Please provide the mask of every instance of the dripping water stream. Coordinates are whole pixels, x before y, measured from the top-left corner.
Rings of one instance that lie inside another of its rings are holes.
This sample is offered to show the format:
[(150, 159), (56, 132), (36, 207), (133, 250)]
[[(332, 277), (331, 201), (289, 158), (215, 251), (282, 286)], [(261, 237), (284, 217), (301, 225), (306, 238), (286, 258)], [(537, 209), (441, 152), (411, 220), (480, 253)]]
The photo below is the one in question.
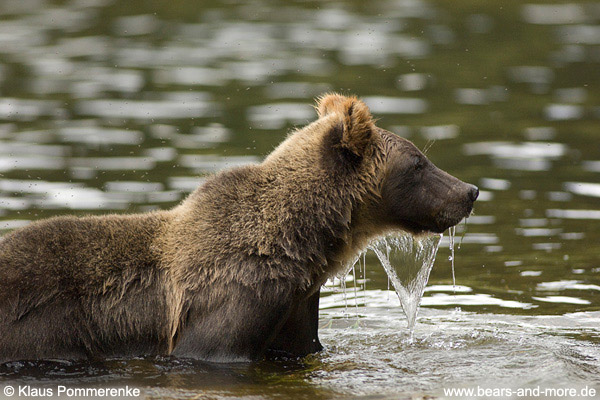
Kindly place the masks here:
[(454, 226), (449, 228), (449, 244), (450, 254), (449, 258), (451, 262), (452, 279), (453, 287), (453, 291), (455, 295), (456, 293), (456, 289), (455, 266), (455, 255), (454, 248), (455, 242), (456, 226)]
[[(434, 264), (443, 234), (437, 235), (433, 234), (417, 237), (401, 232), (396, 232), (379, 238), (369, 244), (366, 250), (360, 253), (337, 277), (340, 281), (345, 307), (345, 315), (348, 316), (347, 278), (352, 271), (355, 306), (358, 314), (358, 284), (356, 269), (357, 264), (363, 278), (362, 282), (363, 296), (366, 300), (366, 254), (369, 249), (373, 251), (384, 268), (388, 279), (388, 292), (391, 283), (400, 300), (401, 306), (407, 318), (410, 340), (412, 341), (417, 316), (420, 305), (429, 276)], [(451, 263), (453, 291), (456, 295), (455, 260), (455, 244), (460, 248), (460, 243), (456, 243), (456, 227), (450, 227), (449, 232), (449, 246), (450, 254), (448, 258)]]
[(410, 340), (412, 340), (417, 314), (426, 285), (438, 250), (442, 235), (436, 235), (417, 237), (408, 234), (396, 233), (381, 238), (371, 243), (368, 248), (374, 252), (384, 268), (399, 298), (403, 310), (407, 318)]

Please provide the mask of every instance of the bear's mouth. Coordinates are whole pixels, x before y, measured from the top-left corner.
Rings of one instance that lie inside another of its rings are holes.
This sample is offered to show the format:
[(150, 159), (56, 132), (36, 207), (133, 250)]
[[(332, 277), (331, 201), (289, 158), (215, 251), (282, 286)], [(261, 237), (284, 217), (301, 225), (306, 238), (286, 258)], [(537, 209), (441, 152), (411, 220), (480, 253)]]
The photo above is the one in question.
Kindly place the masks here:
[(403, 229), (408, 232), (415, 236), (432, 233), (439, 234), (444, 232), (449, 226), (445, 227), (438, 225), (433, 224), (427, 225), (421, 223), (417, 223), (413, 221), (405, 221), (403, 224)]
[(436, 232), (437, 233), (442, 233), (448, 229), (458, 224), (466, 217), (471, 214), (467, 214), (467, 215), (459, 217), (455, 217), (449, 218), (451, 217), (444, 218), (444, 222), (440, 223), (438, 221), (438, 226)]
[(414, 235), (418, 235), (430, 233), (440, 234), (444, 232), (448, 229), (460, 223), (463, 219), (468, 217), (471, 215), (473, 208), (473, 204), (471, 204), (464, 209), (459, 211), (442, 210), (428, 223), (412, 221), (405, 221), (404, 225), (404, 229)]
[(444, 210), (439, 213), (436, 218), (436, 227), (434, 230), (435, 233), (442, 233), (448, 229), (460, 223), (464, 218), (468, 218), (471, 214), (473, 209), (473, 202), (465, 207), (465, 209), (458, 212), (452, 212)]

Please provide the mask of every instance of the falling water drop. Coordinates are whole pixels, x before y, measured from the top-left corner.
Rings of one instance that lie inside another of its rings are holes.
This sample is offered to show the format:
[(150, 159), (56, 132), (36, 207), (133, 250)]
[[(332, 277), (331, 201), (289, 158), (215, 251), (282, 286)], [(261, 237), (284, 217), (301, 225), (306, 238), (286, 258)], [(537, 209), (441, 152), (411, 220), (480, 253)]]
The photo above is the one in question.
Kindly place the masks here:
[(452, 275), (453, 285), (453, 291), (455, 295), (456, 293), (456, 287), (455, 270), (454, 266), (455, 266), (454, 260), (455, 256), (454, 250), (455, 238), (456, 230), (456, 226), (454, 226), (449, 228), (449, 244), (450, 254), (449, 258), (451, 262)]
[(360, 268), (361, 268), (360, 261), (361, 255), (364, 253), (361, 253), (349, 263), (345, 265), (343, 269), (334, 277), (340, 280), (340, 287), (343, 293), (344, 305), (344, 314), (347, 318), (349, 316), (348, 311), (348, 307), (347, 284), (346, 279), (351, 270), (352, 271), (354, 290), (354, 297), (356, 312), (357, 317), (358, 315), (358, 299), (356, 273), (355, 269), (358, 262)]
[[(363, 290), (365, 302), (366, 302), (367, 295), (366, 290), (367, 277), (366, 276), (366, 251), (363, 251), (362, 256), (362, 265), (363, 279)], [(358, 258), (360, 259), (360, 254)]]
[(357, 284), (356, 273), (355, 269), (356, 263), (354, 263), (354, 264), (352, 267), (353, 280), (354, 296), (356, 313), (358, 316), (358, 299)]
[(464, 220), (463, 225), (463, 230), (460, 241), (458, 245), (458, 250), (460, 250), (464, 239), (467, 231), (467, 224), (468, 218), (467, 216)]
[(344, 304), (344, 315), (348, 316), (348, 305), (346, 289), (346, 276), (347, 272), (340, 276), (340, 286), (343, 292)]

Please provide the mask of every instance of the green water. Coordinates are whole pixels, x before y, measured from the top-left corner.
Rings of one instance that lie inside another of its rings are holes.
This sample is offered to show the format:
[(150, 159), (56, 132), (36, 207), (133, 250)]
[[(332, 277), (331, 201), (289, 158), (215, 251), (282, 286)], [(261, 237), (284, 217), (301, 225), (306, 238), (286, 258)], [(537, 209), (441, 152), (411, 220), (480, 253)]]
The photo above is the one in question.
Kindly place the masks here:
[(183, 360), (116, 360), (98, 364), (33, 363), (1, 367), (0, 380), (37, 384), (136, 385), (150, 398), (263, 397), (325, 398), (380, 395), (384, 397), (442, 396), (444, 386), (597, 386), (600, 369), (600, 95), (600, 2), (500, 2), (403, 0), (345, 1), (245, 1), (235, 2), (72, 0), (5, 0), (0, 5), (0, 235), (38, 218), (75, 213), (139, 212), (172, 207), (214, 170), (261, 160), (294, 128), (314, 120), (313, 98), (326, 91), (335, 90), (364, 97), (382, 126), (410, 139), (442, 169), (482, 189), (472, 217), (457, 229), (455, 263), (457, 291), (453, 294), (450, 255), (446, 234), (428, 283), (412, 345), (395, 294), (389, 292), (387, 277), (371, 252), (344, 295), (336, 283), (323, 290), (320, 332), (327, 350), (304, 360), (227, 366), (204, 365)]

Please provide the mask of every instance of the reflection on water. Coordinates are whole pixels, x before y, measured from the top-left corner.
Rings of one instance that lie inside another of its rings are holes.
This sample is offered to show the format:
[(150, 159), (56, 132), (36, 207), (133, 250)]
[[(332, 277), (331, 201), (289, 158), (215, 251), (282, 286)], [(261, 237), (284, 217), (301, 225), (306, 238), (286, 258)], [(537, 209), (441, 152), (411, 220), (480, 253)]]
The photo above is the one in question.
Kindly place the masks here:
[[(40, 218), (67, 213), (137, 212), (173, 206), (202, 182), (206, 173), (259, 161), (283, 139), (290, 128), (314, 120), (313, 98), (326, 91), (352, 92), (364, 97), (383, 127), (415, 141), (439, 167), (482, 188), (473, 216), (457, 227), (455, 250), (457, 292), (453, 294), (447, 238), (443, 240), (422, 304), (427, 322), (417, 326), (415, 347), (401, 343), (406, 332), (396, 305), (388, 303), (388, 279), (371, 254), (344, 295), (336, 285), (324, 289), (321, 324), (328, 351), (299, 365), (278, 364), (226, 369), (221, 375), (212, 367), (138, 360), (110, 364), (112, 382), (135, 381), (155, 397), (190, 398), (202, 387), (217, 396), (285, 394), (303, 398), (332, 398), (334, 393), (432, 393), (444, 383), (484, 382), (490, 376), (512, 379), (534, 374), (541, 382), (588, 381), (597, 376), (598, 311), (600, 302), (600, 229), (600, 160), (600, 8), (596, 1), (527, 3), (418, 0), (319, 2), (249, 1), (232, 3), (180, 1), (162, 4), (133, 0), (4, 0), (0, 8), (0, 235)], [(2, 376), (27, 378), (22, 369)], [(90, 380), (103, 380), (100, 367)]]

